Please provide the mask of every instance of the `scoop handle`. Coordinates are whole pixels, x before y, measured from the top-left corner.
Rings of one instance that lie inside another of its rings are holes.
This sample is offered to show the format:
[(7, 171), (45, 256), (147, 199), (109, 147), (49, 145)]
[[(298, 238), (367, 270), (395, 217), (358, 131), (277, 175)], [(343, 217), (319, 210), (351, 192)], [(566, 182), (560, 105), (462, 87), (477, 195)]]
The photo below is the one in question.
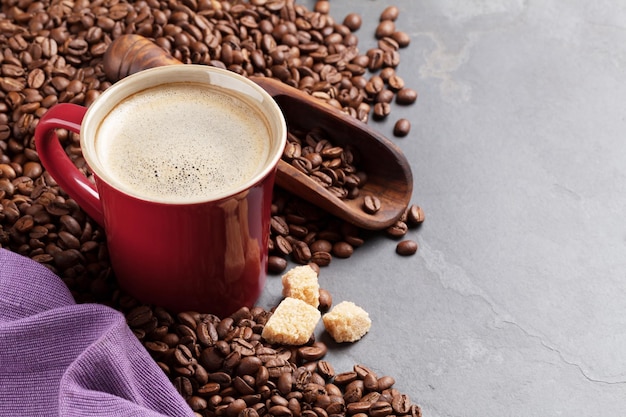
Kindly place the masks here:
[(111, 82), (115, 82), (127, 76), (145, 69), (162, 66), (182, 63), (152, 41), (140, 35), (128, 34), (117, 38), (110, 44), (105, 53), (103, 59), (104, 73)]

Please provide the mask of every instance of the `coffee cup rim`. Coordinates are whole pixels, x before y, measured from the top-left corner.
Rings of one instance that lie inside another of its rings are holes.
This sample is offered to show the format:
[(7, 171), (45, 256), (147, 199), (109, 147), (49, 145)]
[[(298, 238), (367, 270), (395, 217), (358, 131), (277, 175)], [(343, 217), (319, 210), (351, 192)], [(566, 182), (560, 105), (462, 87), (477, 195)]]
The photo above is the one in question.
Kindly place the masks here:
[[(270, 94), (252, 80), (228, 70), (204, 65), (191, 64), (156, 67), (144, 70), (128, 76), (109, 87), (87, 109), (80, 128), (80, 141), (84, 159), (98, 180), (105, 183), (123, 193), (137, 199), (165, 205), (187, 205), (222, 200), (239, 194), (259, 183), (275, 170), (282, 155), (287, 138), (287, 128), (285, 119), (281, 109)], [(115, 106), (129, 96), (143, 90), (167, 84), (197, 82), (224, 87), (223, 80), (233, 80), (239, 84), (225, 86), (227, 91), (234, 91), (249, 98), (265, 117), (271, 134), (270, 151), (263, 167), (244, 183), (225, 191), (207, 197), (186, 199), (180, 202), (174, 201), (164, 201), (134, 192), (118, 183), (105, 171), (97, 156), (95, 139), (100, 123)]]

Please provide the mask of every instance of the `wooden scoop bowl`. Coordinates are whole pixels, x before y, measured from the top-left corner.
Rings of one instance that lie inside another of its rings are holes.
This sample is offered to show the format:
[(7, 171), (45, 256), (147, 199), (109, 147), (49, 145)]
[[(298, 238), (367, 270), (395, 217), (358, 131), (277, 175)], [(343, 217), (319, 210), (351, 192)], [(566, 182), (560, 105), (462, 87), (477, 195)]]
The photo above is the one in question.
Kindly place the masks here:
[[(406, 158), (398, 147), (366, 124), (303, 92), (274, 79), (262, 77), (249, 77), (273, 97), (283, 112), (288, 126), (303, 131), (308, 131), (315, 127), (323, 127), (333, 144), (344, 147), (351, 144), (360, 155), (359, 168), (367, 174), (367, 180), (360, 190), (359, 197), (352, 199), (340, 199), (316, 181), (283, 160), (279, 161), (276, 180), (278, 186), (359, 227), (372, 230), (384, 229), (393, 224), (405, 211), (412, 195), (413, 181), (411, 170)], [(181, 63), (151, 41), (138, 35), (123, 35), (112, 42), (104, 56), (104, 70), (110, 81), (114, 82), (136, 72), (153, 67)], [(377, 196), (380, 201), (380, 209), (374, 215), (363, 211), (363, 197), (367, 195)]]

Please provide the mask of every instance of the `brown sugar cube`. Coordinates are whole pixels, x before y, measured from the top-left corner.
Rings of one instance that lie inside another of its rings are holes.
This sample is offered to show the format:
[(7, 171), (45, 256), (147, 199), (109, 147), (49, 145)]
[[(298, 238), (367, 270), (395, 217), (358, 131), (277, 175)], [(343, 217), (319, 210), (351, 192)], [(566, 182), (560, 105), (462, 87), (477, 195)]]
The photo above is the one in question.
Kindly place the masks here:
[(335, 306), (330, 312), (325, 314), (322, 319), (326, 330), (336, 342), (353, 342), (359, 340), (368, 332), (371, 327), (371, 321), (367, 312), (352, 302), (344, 301)]
[(303, 345), (309, 340), (321, 316), (319, 310), (302, 300), (289, 297), (281, 301), (265, 325), (261, 336), (270, 343), (290, 345)]
[(315, 270), (308, 265), (291, 268), (282, 278), (283, 289), (282, 293), (284, 297), (297, 298), (317, 308), (319, 305), (319, 290), (318, 275)]

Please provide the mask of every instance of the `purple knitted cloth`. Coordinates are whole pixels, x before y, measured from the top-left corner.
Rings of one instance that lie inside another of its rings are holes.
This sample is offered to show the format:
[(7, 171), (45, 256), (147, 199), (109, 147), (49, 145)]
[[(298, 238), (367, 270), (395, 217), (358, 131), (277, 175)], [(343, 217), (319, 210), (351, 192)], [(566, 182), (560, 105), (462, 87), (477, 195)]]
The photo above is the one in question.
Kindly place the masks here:
[(0, 248), (0, 416), (193, 416), (194, 414), (128, 327), (124, 317), (120, 312), (102, 305), (92, 304), (76, 304), (64, 283), (46, 268), (29, 259)]

